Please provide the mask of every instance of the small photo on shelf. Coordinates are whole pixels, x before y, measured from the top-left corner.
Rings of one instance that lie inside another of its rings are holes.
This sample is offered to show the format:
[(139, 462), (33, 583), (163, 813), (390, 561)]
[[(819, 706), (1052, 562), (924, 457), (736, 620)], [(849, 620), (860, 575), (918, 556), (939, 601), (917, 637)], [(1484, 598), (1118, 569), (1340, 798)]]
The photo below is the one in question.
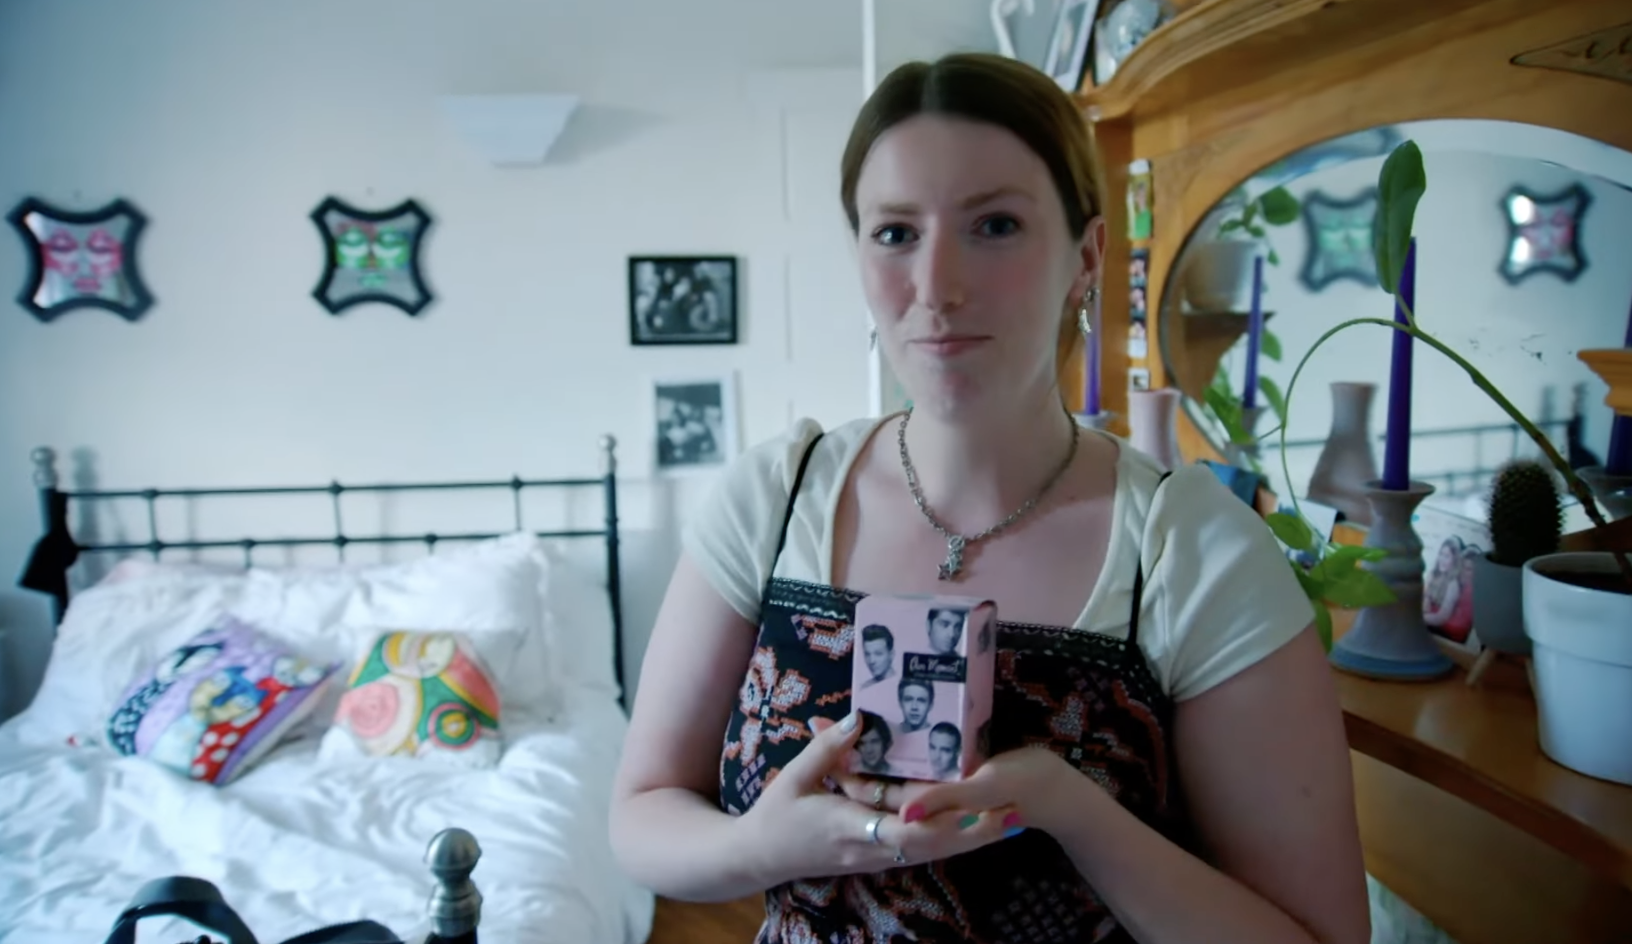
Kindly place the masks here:
[(1490, 548), (1489, 531), (1481, 522), (1430, 506), (1422, 506), (1414, 516), (1414, 526), (1423, 546), (1423, 620), (1431, 634), (1475, 655), (1483, 648), (1473, 624), (1474, 580), (1477, 559)]
[(1092, 84), (1089, 66), (1090, 41), (1101, 0), (1065, 0), (1060, 6), (1044, 67), (1044, 71), (1065, 91), (1075, 93), (1081, 88), (1086, 78)]
[(1145, 391), (1150, 389), (1150, 373), (1148, 369), (1142, 368), (1132, 368), (1128, 372), (1129, 389), (1137, 391)]

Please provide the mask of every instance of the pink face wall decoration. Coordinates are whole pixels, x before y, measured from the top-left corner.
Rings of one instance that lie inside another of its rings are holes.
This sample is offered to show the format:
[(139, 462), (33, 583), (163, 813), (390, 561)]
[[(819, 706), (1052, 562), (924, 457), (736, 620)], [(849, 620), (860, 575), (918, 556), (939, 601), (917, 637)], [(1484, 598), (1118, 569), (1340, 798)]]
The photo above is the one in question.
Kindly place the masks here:
[(139, 320), (154, 301), (138, 272), (135, 251), (137, 240), (146, 226), (146, 217), (123, 198), (92, 212), (74, 212), (56, 208), (36, 198), (27, 198), (6, 217), (22, 237), (30, 263), (30, 273), (18, 297), (18, 302), (42, 321), (48, 322), (70, 310), (87, 307), (108, 310), (130, 321)]

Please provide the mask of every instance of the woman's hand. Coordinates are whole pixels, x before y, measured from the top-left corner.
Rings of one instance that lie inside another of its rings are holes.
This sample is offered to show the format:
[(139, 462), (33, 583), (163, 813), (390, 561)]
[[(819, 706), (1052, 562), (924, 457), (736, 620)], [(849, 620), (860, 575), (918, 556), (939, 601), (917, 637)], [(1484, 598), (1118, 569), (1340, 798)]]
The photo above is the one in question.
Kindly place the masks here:
[(831, 791), (825, 783), (845, 778), (845, 760), (859, 735), (859, 715), (853, 713), (840, 724), (811, 722), (818, 732), (799, 754), (776, 774), (750, 810), (740, 818), (746, 848), (761, 858), (759, 871), (770, 886), (798, 879), (879, 872), (895, 867), (951, 857), (997, 841), (1017, 824), (1013, 809), (999, 805), (978, 813), (950, 807), (908, 822), (894, 813)]
[(1047, 832), (1080, 804), (1071, 802), (1088, 779), (1052, 751), (1041, 747), (1027, 747), (1006, 751), (989, 759), (967, 778), (954, 782), (915, 785), (902, 793), (900, 815), (905, 823), (928, 821), (952, 812), (1007, 811), (1012, 814), (1010, 834), (1020, 828), (1037, 828)]

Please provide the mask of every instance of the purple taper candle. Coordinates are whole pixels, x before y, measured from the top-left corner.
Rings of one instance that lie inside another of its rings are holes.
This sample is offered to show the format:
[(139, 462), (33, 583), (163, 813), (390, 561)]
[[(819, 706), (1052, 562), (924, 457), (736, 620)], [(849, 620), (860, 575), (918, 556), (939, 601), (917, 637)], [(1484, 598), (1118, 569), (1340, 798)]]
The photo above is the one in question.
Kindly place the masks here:
[[(1609, 450), (1605, 463), (1605, 471), (1611, 475), (1621, 476), (1632, 475), (1632, 418), (1615, 413), (1612, 422)], [(1632, 350), (1632, 313), (1629, 314), (1624, 347)]]
[[(1386, 490), (1406, 491), (1409, 487), (1413, 337), (1402, 331), (1394, 330), (1392, 351), (1382, 487)], [(1412, 237), (1400, 276), (1398, 296), (1415, 316), (1414, 280), (1416, 259), (1416, 240)], [(1395, 321), (1402, 324), (1407, 323), (1405, 308), (1396, 302)]]
[(1259, 362), (1263, 328), (1262, 298), (1263, 280), (1263, 256), (1254, 255), (1253, 280), (1247, 337), (1246, 370), (1244, 388), (1242, 394), (1242, 406), (1248, 410), (1256, 407), (1259, 372)]
[(1086, 374), (1085, 411), (1087, 415), (1098, 416), (1101, 410), (1101, 387), (1100, 370), (1101, 352), (1099, 306), (1098, 298), (1096, 293), (1093, 305), (1091, 330), (1088, 339)]

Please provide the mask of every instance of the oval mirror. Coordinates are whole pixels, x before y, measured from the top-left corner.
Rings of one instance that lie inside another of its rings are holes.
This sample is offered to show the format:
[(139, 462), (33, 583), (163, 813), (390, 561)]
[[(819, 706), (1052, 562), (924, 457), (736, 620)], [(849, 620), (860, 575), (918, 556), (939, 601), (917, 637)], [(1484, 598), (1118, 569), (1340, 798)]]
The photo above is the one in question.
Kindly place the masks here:
[[(1309, 497), (1364, 524), (1370, 517), (1358, 483), (1377, 476), (1382, 459), (1393, 331), (1381, 326), (1350, 327), (1315, 352), (1298, 380), (1286, 426), (1286, 474), (1282, 470), (1278, 433), (1262, 439), (1256, 451), (1231, 448), (1229, 430), (1253, 423), (1260, 436), (1278, 427), (1280, 404), (1297, 363), (1325, 332), (1349, 318), (1393, 316), (1393, 300), (1377, 285), (1371, 243), (1379, 171), (1387, 154), (1403, 140), (1414, 140), (1423, 150), (1428, 188), (1416, 212), (1415, 308), (1419, 326), (1463, 355), (1552, 439), (1576, 468), (1604, 459), (1614, 414), (1602, 403), (1608, 388), (1575, 354), (1583, 349), (1625, 346), (1632, 308), (1632, 153), (1556, 129), (1498, 121), (1456, 119), (1413, 122), (1373, 129), (1319, 143), (1267, 166), (1217, 204), (1188, 237), (1163, 291), (1158, 323), (1161, 355), (1170, 383), (1182, 389), (1187, 417), (1231, 464), (1258, 468), (1275, 494)], [(1452, 361), (1418, 343), (1413, 354), (1411, 476), (1436, 487), (1429, 502), (1470, 517), (1483, 517), (1483, 495), (1501, 462), (1537, 452), (1519, 428)], [(1259, 357), (1252, 390), (1247, 387), (1255, 256), (1261, 269)]]

